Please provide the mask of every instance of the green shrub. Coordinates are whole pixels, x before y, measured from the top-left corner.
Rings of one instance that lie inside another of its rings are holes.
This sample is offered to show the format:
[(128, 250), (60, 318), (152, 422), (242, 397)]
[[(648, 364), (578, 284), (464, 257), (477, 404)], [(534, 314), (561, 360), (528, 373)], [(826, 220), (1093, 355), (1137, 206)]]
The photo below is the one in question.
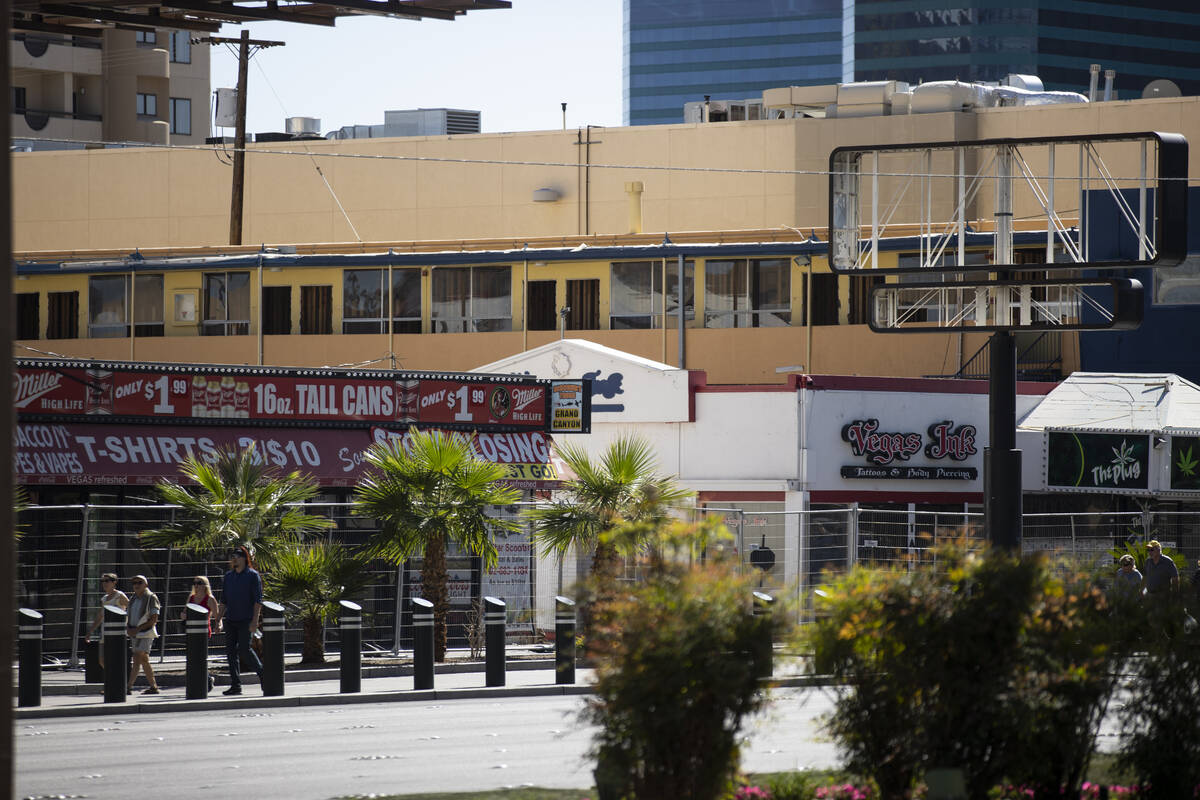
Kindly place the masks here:
[(694, 529), (675, 526), (659, 533), (648, 551), (647, 580), (630, 588), (607, 608), (606, 624), (595, 631), (593, 644), (597, 659), (595, 694), (585, 710), (585, 718), (600, 727), (593, 750), (597, 763), (597, 779), (604, 796), (649, 800), (715, 800), (731, 789), (739, 760), (738, 740), (744, 718), (761, 708), (766, 698), (759, 681), (758, 644), (764, 637), (781, 635), (786, 613), (776, 607), (776, 613), (754, 617), (751, 604), (754, 577), (738, 575), (727, 560), (712, 556), (721, 548), (708, 547), (704, 559), (693, 558)]
[(1028, 787), (1038, 796), (1058, 796), (1063, 787), (1078, 787), (1085, 773), (1103, 712), (1112, 688), (1114, 661), (1119, 658), (1105, 596), (1088, 577), (1051, 566), (1044, 557), (1019, 558), (995, 551), (973, 556), (960, 547), (941, 548), (936, 565), (854, 570), (833, 586), (808, 636), (817, 672), (831, 675), (846, 687), (838, 693), (827, 726), (847, 757), (846, 768), (874, 777), (884, 798), (908, 797), (929, 768), (952, 767), (964, 769), (968, 797), (984, 797), (992, 787), (1007, 781)]

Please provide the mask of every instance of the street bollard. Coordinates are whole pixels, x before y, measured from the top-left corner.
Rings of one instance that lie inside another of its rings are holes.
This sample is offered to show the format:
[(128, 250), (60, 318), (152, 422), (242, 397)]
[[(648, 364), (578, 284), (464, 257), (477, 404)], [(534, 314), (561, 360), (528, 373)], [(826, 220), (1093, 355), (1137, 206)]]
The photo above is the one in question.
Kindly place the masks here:
[(85, 684), (96, 684), (103, 683), (104, 677), (103, 667), (100, 662), (102, 639), (93, 637), (88, 639), (85, 646), (85, 675), (84, 680)]
[(424, 598), (411, 598), (412, 606), (414, 677), (414, 690), (434, 689), (434, 627), (433, 604)]
[(127, 612), (118, 606), (112, 605), (104, 605), (102, 630), (105, 663), (104, 678), (104, 703), (126, 702), (129, 663), (128, 648), (129, 639), (126, 634)]
[(26, 608), (20, 608), (18, 612), (19, 668), (18, 705), (22, 707), (33, 706), (40, 706), (42, 693), (41, 674), (43, 623), (43, 616), (40, 612)]
[(486, 674), (486, 687), (504, 686), (506, 682), (505, 669), (506, 621), (506, 603), (499, 598), (488, 596), (484, 598), (485, 618)]
[(556, 596), (555, 639), (555, 656), (556, 684), (572, 686), (575, 682), (575, 641), (576, 635), (575, 602), (563, 596)]
[(283, 606), (275, 602), (263, 600), (259, 628), (262, 633), (262, 657), (263, 669), (260, 681), (263, 696), (284, 696), (285, 681), (284, 672), (284, 634), (285, 630)]
[(208, 649), (209, 611), (207, 607), (192, 603), (186, 603), (185, 635), (186, 647), (186, 699), (206, 699), (208, 695)]
[[(752, 654), (755, 664), (757, 678), (770, 678), (773, 674), (773, 643), (771, 634), (772, 626), (768, 623), (757, 643), (757, 647)], [(774, 602), (772, 595), (757, 591), (753, 591), (753, 612), (755, 617), (771, 615)]]
[(354, 602), (342, 600), (340, 604), (340, 621), (341, 643), (340, 666), (340, 693), (357, 693), (361, 691), (361, 639), (362, 629), (361, 606)]

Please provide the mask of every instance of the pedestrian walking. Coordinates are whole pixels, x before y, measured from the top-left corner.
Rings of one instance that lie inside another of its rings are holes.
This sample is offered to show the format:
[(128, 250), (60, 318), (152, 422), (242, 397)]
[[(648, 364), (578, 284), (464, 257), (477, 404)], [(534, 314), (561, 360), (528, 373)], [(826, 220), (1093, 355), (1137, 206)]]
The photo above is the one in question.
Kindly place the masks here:
[(1119, 561), (1119, 566), (1116, 577), (1116, 586), (1122, 596), (1131, 596), (1140, 591), (1143, 580), (1143, 574), (1136, 568), (1134, 557), (1129, 554), (1124, 554)]
[(1147, 552), (1148, 556), (1143, 566), (1145, 590), (1146, 596), (1163, 595), (1178, 588), (1179, 580), (1178, 568), (1172, 559), (1163, 557), (1161, 544), (1156, 540), (1151, 540), (1147, 545)]
[[(188, 604), (194, 604), (208, 608), (207, 622), (208, 626), (207, 634), (210, 640), (213, 632), (213, 620), (219, 613), (219, 605), (212, 594), (210, 582), (206, 576), (198, 575), (193, 578), (193, 590), (187, 601)], [(207, 677), (208, 690), (212, 692), (215, 682), (213, 677), (210, 673)], [(180, 615), (180, 620), (186, 622), (187, 616), (186, 605)]]
[[(95, 633), (102, 626), (104, 615), (104, 607), (108, 605), (115, 605), (127, 610), (129, 603), (128, 595), (118, 589), (118, 576), (114, 573), (103, 573), (100, 577), (100, 584), (102, 592), (97, 613), (87, 633), (84, 637), (85, 641), (90, 640)], [(104, 648), (100, 647), (98, 650), (99, 662), (102, 669), (104, 665)]]
[(161, 608), (160, 602), (154, 593), (150, 591), (145, 576), (137, 575), (130, 581), (134, 594), (129, 603), (127, 625), (127, 634), (133, 641), (133, 663), (127, 687), (127, 694), (131, 694), (140, 668), (145, 672), (150, 687), (142, 692), (148, 695), (160, 694), (149, 656), (158, 633), (156, 628)]
[(261, 682), (263, 666), (260, 659), (251, 646), (251, 639), (258, 628), (262, 606), (262, 582), (260, 574), (253, 568), (246, 547), (238, 547), (232, 553), (230, 559), (231, 569), (224, 575), (222, 601), (219, 624), (223, 626), (226, 638), (226, 652), (231, 684), (222, 694), (229, 695), (242, 695), (241, 660), (245, 660), (257, 674)]

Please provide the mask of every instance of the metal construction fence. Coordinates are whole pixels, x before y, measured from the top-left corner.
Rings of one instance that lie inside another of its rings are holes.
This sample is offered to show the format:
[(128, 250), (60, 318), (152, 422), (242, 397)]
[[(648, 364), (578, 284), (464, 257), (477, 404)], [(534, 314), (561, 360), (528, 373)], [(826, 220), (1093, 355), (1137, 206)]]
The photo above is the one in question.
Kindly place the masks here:
[[(17, 602), (45, 614), (45, 654), (73, 666), (83, 657), (85, 635), (98, 612), (101, 573), (114, 572), (127, 593), (131, 576), (142, 573), (162, 604), (156, 654), (182, 655), (185, 644), (181, 615), (196, 575), (208, 576), (218, 598), (227, 564), (222, 553), (203, 561), (170, 549), (143, 548), (139, 533), (169, 523), (178, 509), (160, 505), (33, 506), (20, 514)], [(956, 539), (983, 546), (983, 521), (981, 513), (881, 510), (852, 505), (818, 510), (794, 511), (705, 507), (686, 511), (693, 519), (717, 515), (733, 534), (742, 568), (757, 577), (759, 589), (790, 601), (801, 624), (811, 619), (813, 592), (855, 563), (915, 565), (934, 561), (937, 546)], [(554, 626), (554, 596), (570, 592), (591, 565), (587, 553), (560, 561), (551, 554), (539, 554), (526, 529), (496, 539), (500, 560), (494, 570), (482, 570), (480, 559), (450, 547), (448, 554), (451, 602), (450, 625), (451, 646), (465, 646), (473, 603), (485, 596), (497, 596), (507, 604), (509, 641), (537, 641)], [(1200, 554), (1200, 512), (1026, 514), (1023, 543), (1025, 551), (1052, 551), (1097, 564), (1124, 542), (1156, 538), (1193, 559)], [(369, 585), (363, 597), (363, 652), (394, 652), (411, 648), (410, 597), (419, 595), (421, 559), (412, 559), (401, 568), (381, 561), (368, 565)], [(336, 524), (323, 538), (352, 545), (363, 544), (376, 530), (375, 520), (353, 514), (351, 503), (309, 504), (305, 510), (330, 517)], [(289, 651), (299, 651), (302, 635), (300, 625), (291, 622), (285, 637)], [(337, 624), (325, 626), (326, 644), (338, 650)], [(519, 505), (496, 509), (496, 513), (516, 517), (522, 510)], [(631, 564), (625, 577), (638, 580), (637, 569)], [(212, 645), (223, 645), (218, 633)]]

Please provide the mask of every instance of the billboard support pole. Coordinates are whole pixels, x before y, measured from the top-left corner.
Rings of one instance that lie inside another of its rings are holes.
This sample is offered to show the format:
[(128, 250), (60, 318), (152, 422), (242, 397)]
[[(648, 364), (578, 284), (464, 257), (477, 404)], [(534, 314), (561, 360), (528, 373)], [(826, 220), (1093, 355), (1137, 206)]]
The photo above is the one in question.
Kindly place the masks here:
[(1021, 452), (1015, 448), (1016, 352), (1015, 338), (1009, 331), (997, 331), (989, 339), (989, 446), (984, 453), (985, 525), (988, 542), (994, 546), (1019, 552), (1021, 544), (1022, 504), (1021, 483)]

